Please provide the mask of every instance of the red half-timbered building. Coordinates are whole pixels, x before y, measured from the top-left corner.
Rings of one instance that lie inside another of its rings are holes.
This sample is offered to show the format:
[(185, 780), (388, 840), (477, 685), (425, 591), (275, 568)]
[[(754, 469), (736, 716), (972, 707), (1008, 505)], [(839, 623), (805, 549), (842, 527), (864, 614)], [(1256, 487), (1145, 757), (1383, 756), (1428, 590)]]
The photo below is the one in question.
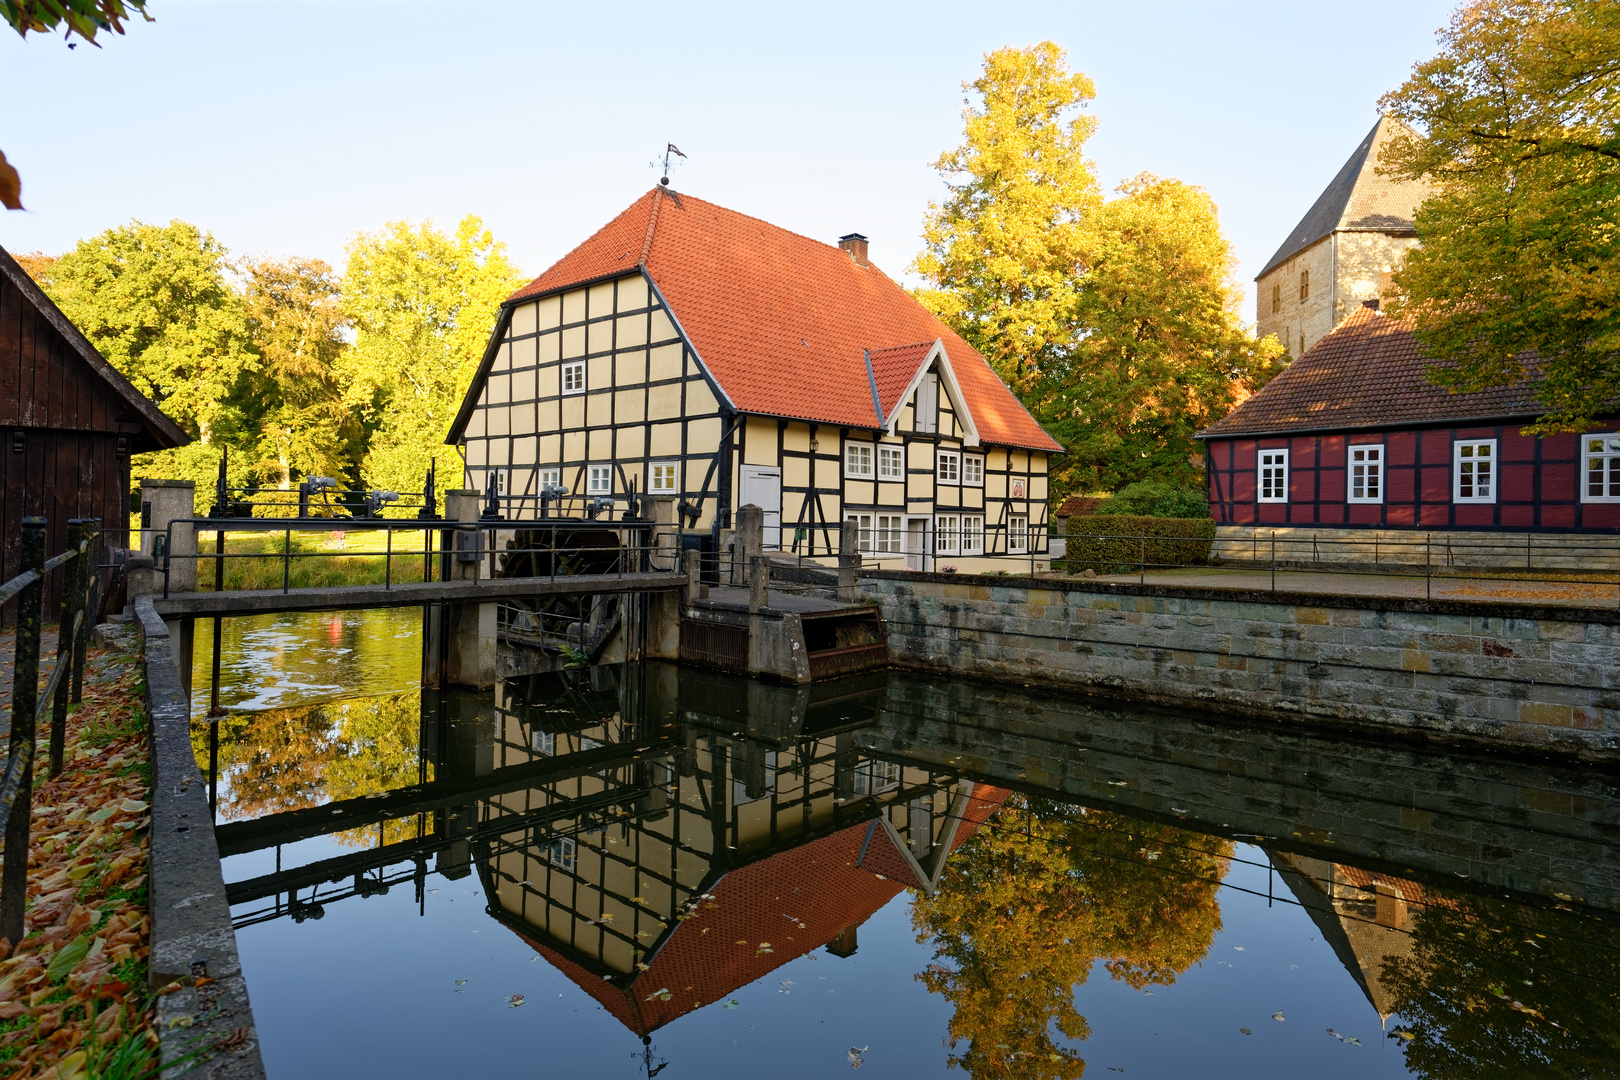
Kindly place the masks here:
[(1520, 431), (1541, 413), (1527, 382), (1471, 393), (1453, 393), (1430, 382), (1409, 322), (1383, 314), (1371, 300), (1228, 416), (1198, 435), (1206, 444), (1208, 492), (1214, 519), (1222, 526), (1547, 532), (1620, 532), (1620, 420), (1611, 419), (1584, 435), (1527, 436)]

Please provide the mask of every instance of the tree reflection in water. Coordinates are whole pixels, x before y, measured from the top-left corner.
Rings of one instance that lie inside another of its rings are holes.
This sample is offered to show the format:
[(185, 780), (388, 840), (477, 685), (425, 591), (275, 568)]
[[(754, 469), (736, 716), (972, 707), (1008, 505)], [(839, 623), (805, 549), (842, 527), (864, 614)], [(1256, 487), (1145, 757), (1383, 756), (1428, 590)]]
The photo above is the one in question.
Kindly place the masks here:
[(1077, 1051), (1056, 1041), (1053, 1028), (1068, 1040), (1086, 1040), (1090, 1030), (1073, 999), (1099, 958), (1112, 977), (1138, 989), (1174, 983), (1178, 975), (1205, 956), (1221, 924), (1217, 891), (1233, 849), (1231, 841), (1040, 798), (1014, 796), (952, 859), (935, 896), (917, 896), (912, 916), (920, 941), (934, 944), (936, 962), (916, 978), (955, 1007), (949, 1030), (952, 1049), (965, 1039), (967, 1052), (950, 1056), (950, 1063), (974, 1076), (1079, 1078), (1086, 1064)]

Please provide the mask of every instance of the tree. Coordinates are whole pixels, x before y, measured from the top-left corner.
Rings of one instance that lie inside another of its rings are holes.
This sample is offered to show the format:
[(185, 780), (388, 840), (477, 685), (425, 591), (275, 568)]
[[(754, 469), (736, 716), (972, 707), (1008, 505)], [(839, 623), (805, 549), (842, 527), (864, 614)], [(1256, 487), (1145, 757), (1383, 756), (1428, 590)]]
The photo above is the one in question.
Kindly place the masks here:
[(145, 456), (136, 464), (152, 473), (196, 480), (204, 490), (212, 486), (219, 453), (217, 435), (233, 439), (240, 425), (234, 406), (243, 377), (258, 368), (242, 299), (228, 278), (227, 252), (210, 234), (177, 219), (162, 227), (136, 221), (83, 241), (49, 267), (49, 295), (113, 366), (198, 440), (197, 445)]
[(1024, 397), (1034, 413), (1069, 451), (1053, 475), (1060, 490), (1111, 490), (1132, 482), (1153, 480), (1186, 486), (1202, 481), (1195, 432), (1221, 418), (1279, 371), (1284, 351), (1274, 336), (1257, 342), (1240, 321), (1241, 294), (1231, 279), (1236, 260), (1221, 230), (1215, 204), (1201, 188), (1144, 173), (1118, 187), (1119, 197), (1105, 202), (1097, 213), (1088, 257), (1089, 269), (1077, 291), (1074, 342), (1040, 370)]
[(937, 893), (914, 902), (913, 921), (921, 942), (933, 943), (937, 960), (917, 979), (952, 1003), (955, 1012), (948, 1028), (952, 1045), (968, 1040), (966, 1052), (949, 1060), (975, 1078), (1002, 1076), (1078, 1078), (1086, 1065), (1077, 1052), (1052, 1040), (1052, 1027), (1071, 1040), (1087, 1039), (1090, 1030), (1073, 999), (1099, 957), (1112, 977), (1138, 989), (1173, 983), (1179, 974), (1204, 957), (1221, 925), (1217, 891), (1231, 852), (1231, 842), (1044, 799), (1015, 797), (953, 855)]
[(370, 448), (362, 470), (368, 486), (403, 491), (418, 490), (431, 460), (449, 453), (443, 441), (482, 355), (500, 304), (524, 279), (478, 217), (467, 216), (451, 238), (428, 222), (414, 228), (409, 222), (392, 222), (375, 234), (360, 234), (350, 243), (342, 287), (342, 309), (355, 326), (355, 343), (342, 360), (346, 405), (358, 412), (370, 435)]
[[(1430, 378), (1459, 392), (1513, 383), (1528, 373), (1536, 379), (1536, 396), (1546, 411), (1530, 432), (1582, 430), (1620, 393), (1620, 76), (1620, 8), (1609, 0), (1477, 0), (1459, 9), (1440, 36), (1441, 55), (1415, 66), (1411, 78), (1380, 101), (1385, 110), (1422, 131), (1395, 141), (1382, 163), (1394, 175), (1435, 185), (1415, 218), (1421, 246), (1411, 251), (1394, 279), (1400, 293), (1391, 309), (1414, 316), (1418, 340), (1436, 363)], [(1540, 358), (1527, 368), (1529, 350)]]
[(1064, 50), (1049, 41), (1030, 48), (1004, 48), (986, 55), (983, 75), (962, 88), (980, 95), (978, 108), (964, 98), (964, 144), (941, 155), (933, 167), (946, 179), (952, 195), (942, 204), (930, 204), (924, 224), (925, 249), (911, 268), (932, 284), (917, 297), (989, 360), (993, 368), (1014, 390), (1024, 390), (1042, 368), (1072, 345), (1079, 273), (1084, 269), (1090, 219), (1102, 203), (1093, 166), (1083, 155), (1084, 144), (1096, 128), (1095, 118), (1071, 114), (1095, 97), (1095, 86), (1085, 74), (1067, 72)]
[[(148, 21), (154, 21), (145, 11), (147, 0), (0, 0), (0, 16), (24, 39), (29, 32), (49, 32), (62, 25), (70, 48), (76, 45), (70, 39), (76, 35), (95, 45), (98, 32), (108, 31), (123, 35), (123, 22), (137, 13)], [(0, 152), (0, 204), (11, 210), (21, 210), (21, 181), (16, 169), (7, 162), (4, 154)]]
[(1283, 350), (1272, 340), (1257, 342), (1241, 328), (1231, 249), (1220, 230), (1215, 205), (1201, 188), (1144, 174), (1120, 186), (1117, 199), (1105, 200), (1083, 148), (1097, 121), (1077, 113), (1095, 94), (1090, 79), (1066, 69), (1063, 49), (1046, 42), (1027, 49), (1006, 48), (987, 55), (983, 76), (965, 88), (979, 93), (983, 105), (965, 109), (964, 143), (935, 162), (953, 192), (944, 205), (931, 205), (924, 226), (926, 250), (911, 267), (931, 283), (918, 298), (986, 357), (1032, 412), (1070, 451), (1053, 476), (1053, 497), (1144, 480), (1186, 484), (1200, 479), (1192, 433), (1222, 416), (1277, 371)]
[(338, 295), (338, 283), (330, 266), (321, 260), (295, 257), (282, 261), (265, 258), (244, 261), (246, 322), (260, 358), (259, 369), (247, 378), (241, 406), (249, 436), (254, 440), (255, 471), (260, 479), (288, 489), (296, 475), (344, 475), (359, 461), (363, 433), (358, 420), (345, 408), (339, 375), (346, 325)]

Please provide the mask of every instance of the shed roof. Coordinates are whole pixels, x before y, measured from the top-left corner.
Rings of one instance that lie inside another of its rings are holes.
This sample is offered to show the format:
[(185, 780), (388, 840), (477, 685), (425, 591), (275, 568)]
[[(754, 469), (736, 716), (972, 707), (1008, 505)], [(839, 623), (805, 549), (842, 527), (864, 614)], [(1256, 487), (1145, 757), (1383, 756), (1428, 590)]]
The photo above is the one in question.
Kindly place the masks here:
[(1393, 137), (1410, 129), (1388, 116), (1381, 117), (1256, 277), (1261, 278), (1283, 262), (1336, 231), (1370, 231), (1413, 234), (1415, 210), (1429, 192), (1425, 183), (1399, 180), (1377, 173), (1381, 152)]
[[(980, 355), (873, 264), (860, 264), (838, 247), (813, 240), (756, 218), (662, 188), (654, 188), (510, 298), (508, 305), (642, 268), (665, 300), (699, 357), (731, 402), (742, 412), (875, 429), (885, 425), (872, 391), (875, 378), (879, 395), (903, 390), (916, 370), (901, 371), (913, 357), (920, 363), (935, 342), (942, 343), (982, 442), (1052, 452), (1063, 450), (1035, 421)], [(867, 353), (872, 355), (874, 374), (868, 374)]]
[(1202, 438), (1275, 433), (1415, 425), (1462, 420), (1534, 417), (1543, 411), (1533, 398), (1533, 383), (1528, 377), (1512, 385), (1468, 393), (1454, 393), (1427, 380), (1428, 363), (1422, 356), (1409, 319), (1392, 317), (1364, 305), (1224, 418), (1198, 434)]

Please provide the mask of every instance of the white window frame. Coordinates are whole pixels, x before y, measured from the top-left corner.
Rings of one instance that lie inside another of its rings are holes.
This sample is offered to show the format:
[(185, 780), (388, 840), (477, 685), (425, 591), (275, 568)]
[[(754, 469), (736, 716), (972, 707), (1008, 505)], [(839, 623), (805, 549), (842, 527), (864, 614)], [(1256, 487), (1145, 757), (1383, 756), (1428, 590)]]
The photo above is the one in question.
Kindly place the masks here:
[(936, 479), (939, 484), (951, 486), (959, 486), (961, 482), (961, 455), (958, 451), (938, 450), (936, 454)]
[(878, 555), (903, 553), (904, 515), (898, 514), (877, 514), (874, 519), (874, 547)]
[(1499, 458), (1496, 439), (1457, 440), (1454, 444), (1453, 469), (1453, 501), (1460, 504), (1494, 504), (1497, 500), (1497, 491), (1500, 480)]
[(846, 478), (857, 479), (872, 479), (874, 468), (874, 444), (869, 441), (851, 439), (845, 443), (844, 460), (844, 474)]
[(1012, 554), (1022, 554), (1029, 552), (1029, 522), (1028, 515), (1009, 515), (1007, 522), (1007, 553)]
[(900, 446), (878, 445), (877, 450), (877, 477), (881, 480), (903, 480), (905, 475), (905, 455), (904, 448)]
[(574, 837), (562, 836), (553, 838), (542, 848), (548, 862), (553, 866), (567, 873), (574, 873), (577, 868), (577, 842)]
[(936, 556), (961, 555), (960, 514), (936, 514), (934, 520), (935, 535), (933, 548)]
[[(1620, 503), (1620, 432), (1601, 432), (1582, 435), (1582, 476), (1580, 480), (1581, 503)], [(1591, 489), (1594, 462), (1599, 462), (1598, 483), (1601, 490), (1598, 494), (1592, 494)]]
[(1289, 487), (1289, 451), (1285, 449), (1262, 449), (1258, 451), (1257, 468), (1257, 501), (1261, 503), (1287, 503)]
[(504, 498), (509, 492), (510, 469), (506, 467), (495, 467), (490, 470), (494, 475), (496, 483), (496, 495)]
[(975, 487), (984, 487), (984, 468), (985, 460), (983, 455), (969, 454), (964, 453), (962, 459), (962, 469), (961, 480), (962, 486)]
[[(1347, 503), (1380, 504), (1384, 501), (1385, 476), (1384, 471), (1384, 443), (1368, 443), (1364, 444), (1351, 444), (1347, 449)], [(1356, 494), (1357, 469), (1361, 470), (1361, 495)], [(1357, 462), (1358, 451), (1363, 457)]]
[(984, 519), (983, 514), (965, 514), (960, 516), (960, 554), (965, 555), (983, 555), (985, 550)]
[(845, 521), (857, 523), (857, 548), (863, 554), (871, 554), (874, 549), (875, 536), (873, 530), (874, 525), (873, 514), (869, 512), (846, 512)]
[(852, 794), (856, 796), (874, 795), (897, 789), (901, 780), (901, 767), (896, 763), (871, 759), (867, 759), (858, 763), (852, 771)]
[(582, 360), (564, 362), (561, 366), (560, 382), (561, 392), (565, 396), (585, 393), (587, 388), (586, 381), (586, 362)]
[(543, 491), (545, 487), (550, 486), (561, 487), (561, 479), (562, 471), (560, 467), (545, 467), (538, 470), (538, 487)]
[(545, 756), (556, 756), (556, 739), (555, 734), (536, 729), (531, 734), (531, 746), (535, 753)]
[[(673, 494), (679, 492), (679, 463), (675, 461), (653, 461), (648, 464), (648, 494)], [(660, 480), (664, 478), (667, 469), (667, 484), (660, 484)]]
[[(613, 467), (610, 463), (606, 465), (587, 465), (587, 496), (611, 495), (613, 488)], [(599, 484), (599, 480), (604, 482)]]

